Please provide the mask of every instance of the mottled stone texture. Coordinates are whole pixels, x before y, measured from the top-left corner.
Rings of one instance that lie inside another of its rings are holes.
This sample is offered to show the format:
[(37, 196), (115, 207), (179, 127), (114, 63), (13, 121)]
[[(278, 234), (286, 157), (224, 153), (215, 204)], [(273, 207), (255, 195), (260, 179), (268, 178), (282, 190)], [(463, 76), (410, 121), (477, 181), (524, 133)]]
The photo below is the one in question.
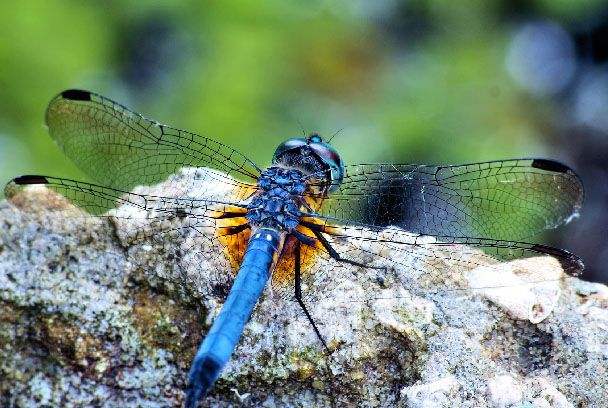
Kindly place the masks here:
[[(531, 259), (509, 263), (485, 273), (482, 268), (460, 277), (460, 290), (447, 291), (435, 281), (434, 272), (416, 274), (416, 288), (395, 284), (400, 279), (377, 279), (378, 270), (352, 268), (351, 274), (359, 278), (337, 283), (309, 307), (333, 353), (328, 357), (296, 303), (281, 299), (268, 287), (258, 305), (232, 358), (211, 393), (201, 406), (306, 407), (470, 407), (602, 407), (608, 400), (608, 288), (570, 278), (526, 287), (510, 281), (508, 288), (472, 290), (467, 288), (484, 286), (489, 273), (516, 278), (518, 274), (546, 269), (559, 273), (557, 262)], [(27, 215), (3, 201), (0, 205), (0, 407), (177, 407), (182, 404), (188, 369), (202, 337), (220, 308), (229, 285), (205, 285), (203, 281), (218, 282), (217, 256), (197, 258), (195, 271), (204, 284), (191, 286), (191, 272), (183, 287), (168, 264), (183, 262), (172, 248), (183, 244), (178, 237), (158, 247), (128, 239), (125, 225), (113, 218), (98, 219), (44, 215), (61, 204), (42, 189), (31, 189), (18, 198)], [(408, 268), (400, 266), (386, 273), (406, 277)]]

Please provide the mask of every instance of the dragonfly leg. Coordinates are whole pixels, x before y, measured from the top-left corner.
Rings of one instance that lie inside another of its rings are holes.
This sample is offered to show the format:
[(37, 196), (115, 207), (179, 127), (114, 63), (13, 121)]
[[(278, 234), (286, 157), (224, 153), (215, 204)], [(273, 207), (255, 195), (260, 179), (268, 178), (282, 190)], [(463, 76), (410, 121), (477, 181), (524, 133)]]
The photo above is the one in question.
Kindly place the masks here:
[(343, 258), (340, 255), (331, 245), (323, 235), (321, 231), (316, 230), (312, 229), (313, 233), (314, 233), (318, 240), (322, 245), (328, 252), (332, 258), (338, 261), (350, 264), (356, 266), (364, 268), (375, 269), (380, 269), (384, 270), (388, 269), (384, 266), (372, 266), (361, 263), (351, 260)]
[(325, 341), (321, 335), (315, 323), (305, 305), (302, 298), (301, 287), (301, 278), (300, 271), (301, 267), (300, 248), (300, 240), (296, 241), (295, 252), (295, 297), (298, 303), (304, 312), (307, 318), (311, 324), (315, 333), (323, 345), (329, 355), (332, 353)]

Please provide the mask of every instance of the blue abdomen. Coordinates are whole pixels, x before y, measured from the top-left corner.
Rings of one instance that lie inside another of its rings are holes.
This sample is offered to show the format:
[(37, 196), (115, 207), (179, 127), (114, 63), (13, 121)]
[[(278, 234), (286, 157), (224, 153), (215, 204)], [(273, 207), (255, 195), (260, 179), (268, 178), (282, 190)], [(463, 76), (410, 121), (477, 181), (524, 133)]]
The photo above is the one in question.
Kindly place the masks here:
[(268, 228), (259, 228), (250, 240), (244, 258), (230, 292), (219, 314), (199, 349), (190, 370), (186, 392), (185, 408), (195, 408), (198, 402), (209, 390), (217, 378), (230, 357), (261, 293), (277, 261), (282, 245), (283, 238), (279, 230)]

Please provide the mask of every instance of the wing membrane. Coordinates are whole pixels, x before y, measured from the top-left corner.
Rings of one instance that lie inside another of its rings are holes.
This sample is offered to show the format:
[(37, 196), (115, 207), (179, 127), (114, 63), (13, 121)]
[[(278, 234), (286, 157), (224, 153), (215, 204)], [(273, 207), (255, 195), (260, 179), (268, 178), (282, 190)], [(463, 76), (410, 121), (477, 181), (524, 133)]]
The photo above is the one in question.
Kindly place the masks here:
[(582, 183), (574, 171), (559, 162), (543, 159), (517, 159), (450, 166), (401, 165), (391, 164), (369, 164), (345, 166), (345, 177), (338, 189), (325, 200), (320, 214), (376, 226), (398, 226), (409, 232), (430, 235), (457, 237), (463, 236), (505, 240), (520, 240), (567, 222), (576, 215), (582, 204), (584, 193)]
[(96, 181), (110, 187), (128, 191), (139, 185), (153, 185), (164, 181), (182, 167), (207, 167), (228, 175), (237, 176), (252, 184), (259, 173), (257, 166), (239, 152), (214, 140), (195, 134), (160, 124), (141, 115), (118, 103), (92, 92), (76, 90), (70, 90), (57, 95), (51, 102), (47, 110), (46, 121), (51, 136), (66, 155), (79, 167)]
[(111, 210), (116, 210), (123, 206), (137, 210), (143, 213), (152, 211), (157, 213), (168, 214), (178, 217), (215, 217), (223, 213), (231, 211), (245, 212), (244, 207), (232, 203), (243, 200), (256, 190), (245, 185), (229, 191), (224, 190), (212, 191), (207, 190), (212, 183), (199, 183), (205, 191), (200, 191), (196, 184), (188, 186), (193, 192), (189, 195), (197, 196), (214, 197), (210, 199), (201, 199), (191, 198), (187, 195), (183, 196), (177, 196), (169, 194), (173, 190), (180, 190), (172, 180), (167, 182), (168, 186), (162, 190), (166, 195), (149, 195), (138, 193), (138, 189), (130, 192), (89, 183), (47, 176), (21, 176), (10, 181), (5, 188), (5, 194), (8, 200), (18, 207), (23, 207), (20, 195), (25, 189), (31, 186), (43, 186), (61, 195), (68, 201), (61, 203), (62, 198), (55, 198), (56, 204), (51, 203), (48, 208), (54, 212), (59, 212), (63, 215), (103, 216)]
[[(250, 230), (237, 230), (238, 226), (246, 223), (244, 207), (230, 202), (235, 199), (235, 190), (219, 185), (213, 195), (226, 201), (218, 201), (156, 195), (160, 192), (165, 193), (178, 183), (178, 179), (167, 182), (169, 186), (138, 187), (132, 193), (89, 183), (45, 176), (21, 176), (8, 183), (5, 190), (6, 196), (17, 208), (24, 209), (43, 227), (60, 230), (69, 218), (76, 217), (84, 218), (83, 226), (99, 225), (107, 221), (114, 224), (115, 233), (124, 248), (129, 248), (129, 259), (146, 274), (155, 276), (197, 294), (222, 293), (227, 291), (238, 267), (237, 262), (243, 255)], [(202, 190), (203, 196), (209, 197), (214, 184), (203, 180), (200, 185), (190, 185), (190, 191)], [(212, 277), (203, 279), (201, 275), (201, 265), (206, 265), (206, 273)], [(232, 216), (224, 217), (228, 212)], [(226, 190), (220, 194), (222, 187)]]
[[(492, 288), (501, 288), (512, 283), (510, 273), (505, 272), (506, 264), (528, 258), (538, 258), (543, 260), (537, 269), (519, 274), (518, 284), (537, 283), (563, 279), (562, 269), (567, 276), (579, 276), (585, 266), (579, 257), (565, 250), (537, 244), (514, 241), (503, 241), (479, 238), (441, 236), (437, 237), (409, 233), (398, 228), (371, 229), (352, 223), (345, 223), (339, 227), (323, 226), (323, 233), (342, 259), (367, 264), (371, 267), (387, 267), (387, 271), (379, 269), (376, 275), (383, 280), (389, 280), (391, 265), (398, 264), (406, 267), (407, 275), (393, 276), (394, 283), (415, 291), (417, 287), (426, 292), (465, 289), (480, 289), (473, 284), (462, 286), (454, 280), (461, 276), (472, 273), (488, 277)], [(318, 248), (306, 247), (301, 264), (305, 265), (302, 275), (303, 294), (306, 301), (318, 301), (332, 292), (330, 286), (336, 286), (345, 281), (370, 280), (371, 273), (353, 273), (355, 267), (331, 258), (328, 252)], [(273, 275), (273, 285), (277, 293), (286, 299), (293, 298), (293, 260)], [(374, 298), (380, 288), (378, 283), (366, 282), (377, 288), (361, 298)], [(554, 265), (550, 274), (540, 272), (548, 265)]]

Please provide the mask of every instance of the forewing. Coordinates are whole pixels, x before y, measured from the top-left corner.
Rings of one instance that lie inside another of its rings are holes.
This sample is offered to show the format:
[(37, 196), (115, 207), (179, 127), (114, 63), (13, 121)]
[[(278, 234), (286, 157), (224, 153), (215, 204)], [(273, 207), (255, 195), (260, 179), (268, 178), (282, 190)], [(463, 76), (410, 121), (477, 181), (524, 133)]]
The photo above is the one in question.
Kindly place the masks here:
[(374, 226), (398, 226), (406, 231), (417, 234), (456, 237), (473, 237), (502, 240), (520, 240), (567, 222), (578, 213), (583, 201), (583, 187), (580, 179), (573, 170), (558, 162), (545, 159), (516, 159), (451, 166), (402, 165), (390, 164), (370, 164), (346, 166), (344, 180), (337, 190), (324, 200), (321, 214), (339, 219), (344, 219)]
[(99, 183), (117, 189), (128, 191), (139, 185), (153, 185), (164, 181), (181, 168), (204, 167), (218, 171), (207, 173), (206, 169), (199, 170), (199, 178), (211, 177), (215, 180), (226, 183), (233, 179), (224, 175), (237, 177), (254, 186), (259, 169), (242, 154), (214, 140), (195, 134), (160, 124), (141, 115), (118, 103), (92, 92), (77, 90), (68, 90), (58, 95), (51, 101), (47, 110), (46, 121), (51, 136), (66, 155), (82, 170)]

